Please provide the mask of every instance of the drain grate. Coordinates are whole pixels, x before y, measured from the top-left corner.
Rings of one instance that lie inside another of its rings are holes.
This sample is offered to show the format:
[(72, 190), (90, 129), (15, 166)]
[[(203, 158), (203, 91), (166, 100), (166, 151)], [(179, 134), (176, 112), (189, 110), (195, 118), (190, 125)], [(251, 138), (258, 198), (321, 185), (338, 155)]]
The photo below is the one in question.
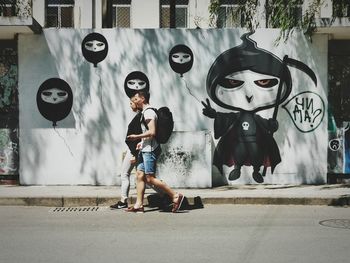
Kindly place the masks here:
[(324, 220), (319, 222), (319, 224), (323, 226), (335, 228), (350, 229), (350, 219), (330, 219), (328, 220)]
[(103, 210), (101, 208), (101, 207), (94, 206), (92, 207), (57, 207), (50, 209), (50, 212), (58, 212), (56, 213), (65, 212), (95, 212)]

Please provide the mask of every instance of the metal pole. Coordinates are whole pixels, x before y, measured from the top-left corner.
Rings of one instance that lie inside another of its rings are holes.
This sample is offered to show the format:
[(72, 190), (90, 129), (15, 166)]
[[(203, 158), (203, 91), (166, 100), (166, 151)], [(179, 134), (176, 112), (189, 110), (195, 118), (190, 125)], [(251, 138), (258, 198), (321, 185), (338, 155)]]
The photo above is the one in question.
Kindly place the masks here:
[(170, 28), (176, 28), (176, 0), (170, 0)]
[[(276, 120), (277, 118), (278, 111), (281, 97), (282, 89), (284, 81), (285, 73), (285, 68), (287, 64), (288, 57), (286, 54), (283, 59), (283, 65), (281, 71), (280, 77), (280, 81), (276, 98), (275, 106), (272, 119)], [(264, 167), (263, 171), (262, 176), (265, 177), (267, 170), (267, 166), (264, 166)]]

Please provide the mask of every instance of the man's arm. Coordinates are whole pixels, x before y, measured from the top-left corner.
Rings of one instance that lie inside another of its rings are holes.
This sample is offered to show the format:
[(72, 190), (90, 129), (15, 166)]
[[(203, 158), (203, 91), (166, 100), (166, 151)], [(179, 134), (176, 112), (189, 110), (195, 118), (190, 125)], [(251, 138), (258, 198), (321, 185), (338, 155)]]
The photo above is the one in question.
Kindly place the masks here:
[(156, 128), (155, 121), (154, 119), (147, 119), (145, 121), (148, 127), (148, 130), (145, 132), (141, 134), (136, 135), (134, 134), (127, 136), (127, 139), (130, 140), (136, 140), (144, 138), (151, 138), (155, 137), (156, 132)]

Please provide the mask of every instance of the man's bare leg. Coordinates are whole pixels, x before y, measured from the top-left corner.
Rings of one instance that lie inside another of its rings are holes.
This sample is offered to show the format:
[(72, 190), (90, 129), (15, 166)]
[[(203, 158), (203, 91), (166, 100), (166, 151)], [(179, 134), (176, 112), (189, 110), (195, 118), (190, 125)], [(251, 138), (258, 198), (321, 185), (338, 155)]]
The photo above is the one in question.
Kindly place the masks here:
[(162, 181), (158, 179), (152, 174), (153, 175), (146, 175), (146, 182), (149, 184), (151, 184), (158, 188), (162, 190), (167, 194), (168, 194), (173, 201), (174, 202), (176, 202), (177, 197), (178, 199), (178, 195), (175, 191)]
[(137, 179), (136, 187), (137, 193), (137, 197), (134, 208), (138, 208), (143, 206), (144, 197), (145, 189), (145, 175), (143, 171), (137, 171), (136, 177)]

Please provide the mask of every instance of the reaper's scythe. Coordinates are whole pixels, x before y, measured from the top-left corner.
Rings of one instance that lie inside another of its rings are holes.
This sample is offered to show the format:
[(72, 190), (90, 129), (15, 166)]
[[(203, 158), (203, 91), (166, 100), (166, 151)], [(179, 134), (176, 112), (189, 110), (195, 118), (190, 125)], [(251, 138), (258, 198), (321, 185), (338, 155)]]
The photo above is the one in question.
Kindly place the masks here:
[[(297, 60), (289, 58), (286, 54), (283, 59), (283, 63), (282, 70), (277, 94), (275, 106), (272, 119), (275, 120), (277, 119), (277, 116), (280, 102), (283, 84), (285, 80), (285, 71), (287, 67), (287, 63), (290, 66), (294, 67), (304, 72), (312, 79), (315, 84), (316, 87), (317, 85), (317, 79), (315, 74), (314, 73), (308, 66), (301, 62)], [(267, 167), (265, 165), (264, 167), (262, 175), (263, 176), (267, 175), (266, 174)]]

